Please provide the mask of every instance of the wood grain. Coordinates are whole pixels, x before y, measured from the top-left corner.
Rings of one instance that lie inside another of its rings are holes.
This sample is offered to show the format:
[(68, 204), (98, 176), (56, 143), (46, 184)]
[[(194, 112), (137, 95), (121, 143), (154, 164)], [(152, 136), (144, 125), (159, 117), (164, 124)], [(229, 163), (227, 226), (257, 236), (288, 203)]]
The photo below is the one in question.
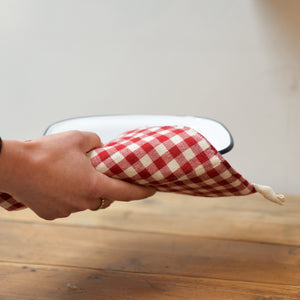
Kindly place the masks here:
[(118, 299), (142, 299), (146, 300), (155, 299), (229, 299), (251, 299), (255, 300), (264, 299), (299, 299), (300, 292), (300, 288), (295, 286), (266, 284), (238, 281), (230, 281), (205, 278), (193, 278), (178, 276), (174, 276), (141, 274), (122, 272), (112, 272), (94, 269), (40, 266), (38, 265), (22, 265), (9, 263), (3, 264), (0, 264), (0, 276), (2, 280), (1, 296), (1, 300), (16, 299), (22, 300), (35, 299), (44, 300), (53, 299), (57, 300)]
[(191, 236), (182, 236), (166, 234), (131, 232), (84, 227), (75, 227), (59, 225), (51, 226), (44, 224), (22, 224), (22, 231), (20, 225), (13, 222), (4, 221), (0, 223), (1, 253), (1, 260), (8, 262), (30, 263), (66, 266), (96, 268), (109, 270), (158, 274), (165, 274), (215, 278), (220, 279), (250, 281), (266, 283), (300, 285), (300, 247), (292, 246), (212, 239), (208, 239)]
[(300, 196), (289, 196), (286, 206), (282, 207), (267, 202), (257, 194), (250, 197), (206, 198), (187, 197), (160, 193), (146, 200), (129, 203), (116, 203), (109, 209), (95, 212), (87, 211), (75, 214), (68, 218), (50, 222), (40, 219), (29, 210), (11, 213), (1, 211), (0, 218), (0, 300), (105, 299), (250, 299), (260, 300), (300, 299)]
[[(284, 244), (289, 245), (300, 245), (300, 196), (288, 196), (286, 206), (279, 206), (267, 201), (257, 194), (244, 197), (212, 198), (205, 198), (159, 193), (155, 196), (145, 200), (128, 203), (115, 202), (109, 209), (95, 212), (87, 211), (74, 214), (68, 218), (56, 220), (52, 223), (59, 224), (105, 228), (146, 232), (168, 233), (193, 236), (234, 240)], [(29, 210), (12, 213), (1, 211), (1, 220), (9, 220), (42, 223), (48, 223), (37, 217)]]

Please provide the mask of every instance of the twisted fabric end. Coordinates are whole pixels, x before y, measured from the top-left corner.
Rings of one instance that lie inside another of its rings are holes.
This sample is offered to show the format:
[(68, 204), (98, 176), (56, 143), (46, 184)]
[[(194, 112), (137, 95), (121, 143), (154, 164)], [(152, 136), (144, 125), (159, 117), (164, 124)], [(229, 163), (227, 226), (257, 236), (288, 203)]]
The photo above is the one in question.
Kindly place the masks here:
[(260, 193), (264, 198), (270, 201), (280, 205), (284, 205), (285, 203), (285, 197), (283, 194), (279, 194), (275, 193), (273, 189), (271, 187), (257, 184), (253, 184), (254, 188), (255, 188), (256, 192)]

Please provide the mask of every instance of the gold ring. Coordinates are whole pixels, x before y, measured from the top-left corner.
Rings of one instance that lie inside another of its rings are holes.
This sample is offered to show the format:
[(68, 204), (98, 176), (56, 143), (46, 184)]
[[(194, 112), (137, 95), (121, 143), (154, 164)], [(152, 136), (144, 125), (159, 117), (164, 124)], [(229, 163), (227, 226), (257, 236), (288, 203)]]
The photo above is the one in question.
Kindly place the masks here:
[(95, 209), (91, 209), (92, 211), (96, 211), (102, 208), (104, 204), (105, 200), (101, 197), (100, 198), (100, 205), (96, 208)]

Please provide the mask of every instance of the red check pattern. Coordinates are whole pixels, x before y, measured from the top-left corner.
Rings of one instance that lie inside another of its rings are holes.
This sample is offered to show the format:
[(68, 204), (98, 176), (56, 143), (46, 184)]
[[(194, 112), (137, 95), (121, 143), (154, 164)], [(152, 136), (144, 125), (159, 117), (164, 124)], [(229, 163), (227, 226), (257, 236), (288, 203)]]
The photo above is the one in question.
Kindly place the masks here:
[(20, 210), (25, 208), (27, 207), (13, 198), (13, 197), (6, 193), (1, 193), (0, 191), (0, 206), (1, 206), (7, 210), (9, 211)]
[(156, 187), (158, 191), (169, 192), (173, 192), (198, 196), (214, 197), (240, 195), (245, 195), (255, 192), (254, 187), (230, 166), (229, 164), (209, 142), (200, 134), (191, 128), (183, 127), (163, 126), (165, 127), (155, 127), (132, 130), (107, 144), (104, 148), (94, 150), (89, 153), (92, 162), (96, 169), (106, 175), (142, 185), (150, 185)]
[[(133, 130), (125, 133), (118, 138), (111, 141), (102, 148), (98, 148), (88, 153), (92, 163), (95, 168), (108, 176), (124, 180), (141, 185), (150, 185), (163, 192), (172, 192), (197, 196), (214, 197), (245, 195), (256, 192), (254, 186), (233, 169), (230, 165), (210, 143), (199, 133), (189, 127), (167, 126), (161, 127), (151, 127)], [(6, 194), (0, 194), (0, 205), (9, 210), (21, 209), (23, 205), (19, 203)]]

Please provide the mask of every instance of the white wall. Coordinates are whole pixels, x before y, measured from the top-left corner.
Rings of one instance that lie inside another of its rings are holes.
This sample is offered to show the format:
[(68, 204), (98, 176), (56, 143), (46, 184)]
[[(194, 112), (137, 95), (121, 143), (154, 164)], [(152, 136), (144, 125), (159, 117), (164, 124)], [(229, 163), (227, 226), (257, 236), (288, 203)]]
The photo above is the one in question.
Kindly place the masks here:
[(300, 1), (294, 0), (142, 0), (82, 0), (1, 0), (0, 5), (0, 131), (3, 138), (29, 139), (39, 136), (49, 124), (62, 119), (79, 116), (102, 114), (144, 113), (163, 114), (182, 114), (204, 116), (219, 120), (229, 128), (235, 140), (235, 147), (226, 157), (233, 166), (251, 181), (272, 185), (276, 190), (288, 193), (300, 193), (298, 169), (300, 165), (299, 151), (300, 107), (299, 97), (300, 61)]

